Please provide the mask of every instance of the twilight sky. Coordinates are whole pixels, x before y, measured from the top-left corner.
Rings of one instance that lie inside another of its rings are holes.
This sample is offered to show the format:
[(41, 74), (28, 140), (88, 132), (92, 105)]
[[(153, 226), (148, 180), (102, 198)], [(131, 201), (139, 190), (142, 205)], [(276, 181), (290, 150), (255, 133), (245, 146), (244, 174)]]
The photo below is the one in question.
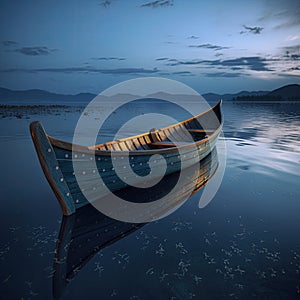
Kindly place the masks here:
[(269, 90), (291, 83), (300, 83), (300, 0), (227, 0), (200, 1), (196, 0), (134, 0), (66, 1), (0, 0), (0, 86), (13, 89), (30, 89), (37, 88), (60, 93), (99, 92), (112, 85), (125, 80), (145, 76), (159, 76), (177, 80), (187, 84), (201, 93), (211, 92), (224, 93), (245, 90)]

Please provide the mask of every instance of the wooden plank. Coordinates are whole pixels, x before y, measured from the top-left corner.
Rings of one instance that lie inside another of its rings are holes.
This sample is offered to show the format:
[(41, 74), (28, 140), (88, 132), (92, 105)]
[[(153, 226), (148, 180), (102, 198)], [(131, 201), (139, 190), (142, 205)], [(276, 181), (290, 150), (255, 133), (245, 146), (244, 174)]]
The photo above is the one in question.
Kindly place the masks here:
[(175, 128), (176, 127), (171, 127), (173, 128), (168, 128), (168, 139), (174, 141), (181, 141), (182, 139), (182, 138), (177, 132)]
[(125, 142), (127, 146), (128, 150), (137, 150), (135, 146), (134, 145), (133, 141), (131, 140), (126, 140)]
[(139, 137), (138, 139), (137, 137), (137, 140), (140, 145), (140, 149), (148, 150), (149, 148), (148, 144), (144, 138), (143, 137)]
[(151, 142), (156, 142), (160, 141), (159, 136), (158, 138), (157, 131), (155, 129), (151, 129), (149, 133), (150, 138)]
[(201, 129), (201, 125), (199, 123), (197, 119), (193, 119), (188, 122), (184, 122), (184, 126), (188, 129), (194, 128), (195, 129)]
[(127, 144), (126, 146), (125, 142), (122, 142), (118, 143), (118, 144), (122, 151), (128, 151)]
[[(160, 141), (162, 142), (157, 142), (149, 144), (152, 146), (163, 147), (176, 147), (178, 146), (174, 143), (168, 141), (164, 142), (166, 141)], [(175, 142), (178, 144), (183, 146), (186, 145), (191, 144), (187, 142)]]
[(163, 141), (165, 141), (167, 138), (167, 134), (166, 136), (165, 130), (159, 130), (158, 132), (157, 130), (157, 135), (158, 135), (160, 140)]
[(143, 148), (140, 143), (138, 139), (137, 138), (133, 138), (132, 141), (133, 144), (136, 150), (138, 150), (142, 148), (143, 150)]
[(151, 141), (148, 135), (146, 135), (140, 138), (141, 140), (143, 138), (144, 139), (146, 144), (150, 144), (151, 142)]
[(34, 122), (30, 124), (30, 130), (31, 134), (38, 156), (41, 165), (45, 175), (60, 204), (63, 212), (65, 215), (69, 215), (75, 213), (75, 208), (72, 196), (68, 187), (65, 181), (65, 179), (58, 165), (54, 150), (40, 122)]
[(188, 141), (192, 138), (191, 137), (188, 133), (187, 130), (183, 124), (178, 124), (178, 126), (176, 126), (176, 129), (178, 133), (182, 138), (183, 141)]
[(189, 132), (196, 133), (212, 133), (215, 131), (213, 130), (198, 129), (188, 129)]
[(111, 144), (111, 150), (116, 151), (120, 151), (120, 149), (117, 144), (116, 142), (112, 143)]

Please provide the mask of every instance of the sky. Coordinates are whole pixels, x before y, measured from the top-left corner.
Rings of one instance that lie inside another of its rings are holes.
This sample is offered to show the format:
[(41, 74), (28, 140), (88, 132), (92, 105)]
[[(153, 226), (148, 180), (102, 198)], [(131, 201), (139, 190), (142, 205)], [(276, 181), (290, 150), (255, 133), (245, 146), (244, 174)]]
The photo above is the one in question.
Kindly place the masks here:
[(33, 89), (42, 89), (58, 93), (73, 94), (84, 92), (99, 93), (103, 90), (124, 80), (149, 76), (162, 77), (177, 80), (188, 85), (200, 93), (234, 93), (243, 90), (271, 90), (287, 84), (300, 83), (300, 0), (294, 0), (227, 0), (212, 0), (208, 1), (190, 0), (113, 0), (33, 1), (0, 0), (0, 87), (18, 90)]

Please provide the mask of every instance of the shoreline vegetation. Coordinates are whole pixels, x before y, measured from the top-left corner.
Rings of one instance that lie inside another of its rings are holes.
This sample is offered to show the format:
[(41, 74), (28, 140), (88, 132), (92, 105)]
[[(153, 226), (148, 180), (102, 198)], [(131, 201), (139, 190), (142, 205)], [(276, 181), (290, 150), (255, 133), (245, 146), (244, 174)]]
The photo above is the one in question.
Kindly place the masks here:
[(81, 108), (77, 106), (63, 105), (57, 105), (59, 104), (51, 105), (47, 104), (31, 105), (18, 105), (0, 104), (0, 119), (9, 118), (26, 119), (30, 119), (29, 115), (30, 116), (37, 115), (49, 115), (47, 114), (61, 115), (62, 113), (81, 112)]
[(238, 96), (233, 98), (232, 101), (235, 102), (244, 102), (263, 103), (267, 102), (282, 103), (290, 103), (299, 102), (300, 104), (300, 94), (299, 96), (289, 97), (276, 96), (268, 95), (251, 95), (249, 96)]

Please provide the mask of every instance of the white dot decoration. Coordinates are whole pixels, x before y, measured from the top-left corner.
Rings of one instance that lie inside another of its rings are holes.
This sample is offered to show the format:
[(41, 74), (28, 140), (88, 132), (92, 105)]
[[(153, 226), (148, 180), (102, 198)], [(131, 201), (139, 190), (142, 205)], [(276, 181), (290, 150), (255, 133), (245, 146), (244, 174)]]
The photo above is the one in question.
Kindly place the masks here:
[(74, 202), (79, 203), (79, 200), (78, 199)]
[(63, 182), (65, 180), (62, 178), (60, 178), (60, 181)]
[(66, 195), (69, 197), (70, 195), (69, 191)]
[(77, 158), (79, 156), (76, 154), (75, 153), (74, 158)]
[(140, 166), (142, 166), (142, 162), (141, 161)]
[(87, 173), (84, 171), (81, 173), (84, 175)]
[(124, 169), (126, 169), (126, 166), (123, 166)]
[(68, 158), (70, 156), (67, 154), (65, 154), (65, 158)]
[(101, 171), (105, 172), (107, 170), (104, 169)]
[(98, 161), (101, 161), (101, 158), (98, 158)]
[(94, 170), (91, 172), (95, 174), (96, 172), (96, 170)]
[(50, 153), (51, 152), (51, 148), (48, 148), (48, 152)]
[(113, 171), (116, 169), (113, 167), (110, 169)]
[(91, 162), (93, 159), (93, 157), (90, 157)]
[(59, 170), (59, 167), (57, 166), (54, 168), (57, 170)]
[(134, 164), (132, 164), (132, 167), (134, 167)]
[(82, 157), (85, 157), (85, 154), (82, 154)]

